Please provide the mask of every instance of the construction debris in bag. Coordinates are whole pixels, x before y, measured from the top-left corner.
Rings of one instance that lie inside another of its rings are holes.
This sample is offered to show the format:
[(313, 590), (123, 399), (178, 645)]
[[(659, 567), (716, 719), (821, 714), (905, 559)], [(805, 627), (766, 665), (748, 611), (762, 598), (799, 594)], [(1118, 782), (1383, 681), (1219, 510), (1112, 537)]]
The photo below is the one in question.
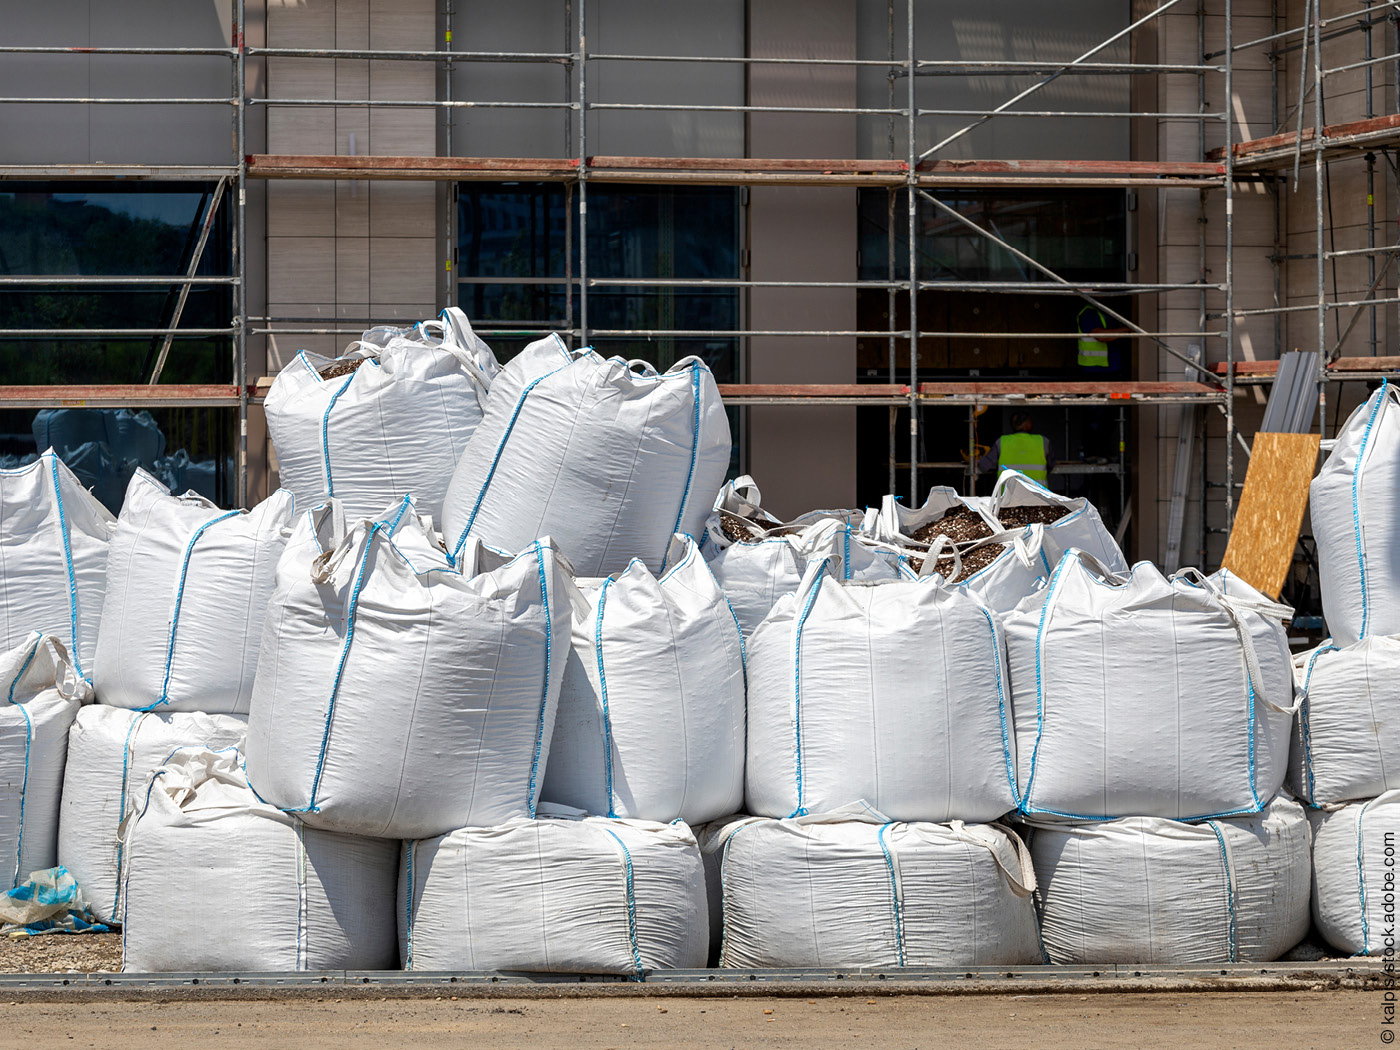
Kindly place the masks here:
[(976, 512), (967, 508), (958, 508), (949, 511), (938, 519), (917, 529), (911, 534), (910, 539), (922, 543), (932, 543), (937, 536), (946, 536), (956, 543), (964, 543), (986, 538), (993, 532)]
[(719, 515), (721, 528), (727, 538), (734, 543), (748, 543), (755, 542), (763, 537), (764, 529), (751, 520), (724, 510), (719, 510)]
[(330, 380), (352, 373), (365, 362), (366, 358), (343, 358), (336, 361), (318, 372), (322, 379)]
[(1069, 513), (1069, 508), (1059, 505), (1043, 505), (1039, 506), (1022, 506), (1002, 508), (999, 514), (1000, 521), (1007, 529), (1022, 528), (1030, 524), (1050, 525)]
[[(1003, 544), (989, 544), (962, 555), (961, 571), (952, 582), (961, 583), (996, 560), (1005, 549)], [(946, 555), (939, 558), (936, 564), (936, 570), (947, 578), (952, 572), (954, 565), (952, 557)], [(917, 573), (922, 568), (922, 560), (916, 566), (915, 558), (908, 561)]]

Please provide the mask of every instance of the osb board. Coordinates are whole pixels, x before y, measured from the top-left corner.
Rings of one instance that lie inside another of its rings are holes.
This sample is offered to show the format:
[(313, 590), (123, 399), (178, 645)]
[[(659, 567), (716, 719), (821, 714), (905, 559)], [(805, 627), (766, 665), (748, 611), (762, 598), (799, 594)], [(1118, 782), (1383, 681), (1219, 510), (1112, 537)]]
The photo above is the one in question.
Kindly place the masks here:
[(1290, 566), (1308, 499), (1310, 481), (1315, 473), (1320, 441), (1319, 434), (1260, 433), (1255, 436), (1243, 491), (1224, 560), (1224, 566), (1265, 594), (1277, 599)]

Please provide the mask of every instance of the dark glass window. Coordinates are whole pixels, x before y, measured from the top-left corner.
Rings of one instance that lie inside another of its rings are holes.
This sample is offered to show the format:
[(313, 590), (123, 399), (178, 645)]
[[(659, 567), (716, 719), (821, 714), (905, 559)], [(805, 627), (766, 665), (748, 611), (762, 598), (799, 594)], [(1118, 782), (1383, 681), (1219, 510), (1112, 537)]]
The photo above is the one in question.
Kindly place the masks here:
[[(594, 347), (602, 354), (645, 358), (663, 370), (689, 354), (704, 358), (720, 382), (738, 380), (738, 340), (733, 336), (703, 334), (739, 328), (739, 295), (736, 287), (667, 284), (667, 280), (737, 280), (740, 275), (740, 202), (736, 188), (600, 186), (588, 190), (588, 278), (651, 279), (656, 285), (594, 285), (588, 291), (588, 321)], [(577, 328), (580, 320), (580, 244), (576, 197), (557, 184), (464, 184), (459, 189), (458, 228), (459, 303), (500, 357), (506, 358), (544, 331)]]
[[(183, 276), (189, 269), (212, 184), (133, 183), (6, 183), (0, 187), (0, 276), (52, 276), (52, 284), (0, 287), (0, 329), (150, 329), (171, 327), (179, 294), (179, 284), (116, 286), (64, 284), (64, 276)], [(163, 341), (161, 336), (113, 336), (13, 335), (0, 332), (0, 371), (12, 384), (142, 383), (148, 380)], [(232, 342), (229, 336), (176, 336), (160, 378), (162, 382), (229, 383), (232, 376)], [(180, 316), (180, 328), (228, 328), (233, 313), (230, 286), (194, 284)], [(231, 238), (226, 207), (221, 208), (194, 275), (227, 277), (231, 272)]]
[[(1126, 195), (1121, 189), (1039, 189), (1017, 194), (1005, 189), (989, 190), (935, 189), (938, 199), (1068, 280), (1123, 281), (1126, 263)], [(920, 281), (1050, 281), (1045, 275), (922, 199), (917, 216), (917, 255)], [(860, 278), (885, 279), (888, 271), (889, 192), (869, 189), (860, 191)], [(894, 203), (895, 279), (908, 277), (907, 196), (900, 190)]]

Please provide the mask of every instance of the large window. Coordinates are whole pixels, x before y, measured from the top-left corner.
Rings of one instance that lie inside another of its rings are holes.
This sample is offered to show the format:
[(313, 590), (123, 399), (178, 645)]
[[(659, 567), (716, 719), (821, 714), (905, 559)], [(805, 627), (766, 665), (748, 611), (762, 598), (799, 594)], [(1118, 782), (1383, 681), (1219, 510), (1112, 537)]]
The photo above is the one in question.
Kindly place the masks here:
[[(231, 383), (234, 349), (230, 335), (176, 335), (167, 348), (164, 335), (64, 334), (66, 330), (229, 329), (233, 315), (230, 285), (198, 282), (198, 278), (226, 277), (232, 272), (230, 224), (226, 206), (217, 209), (203, 252), (196, 252), (205, 215), (215, 200), (215, 186), (209, 183), (11, 182), (0, 185), (0, 278), (26, 278), (22, 283), (0, 281), (0, 376), (13, 385), (149, 383), (164, 350), (161, 383)], [(152, 412), (65, 407), (54, 410), (0, 410), (0, 467), (20, 466), (51, 445), (112, 510), (119, 508), (126, 481), (139, 465), (177, 489), (193, 488), (227, 506), (234, 488), (230, 458), (236, 434), (236, 413), (230, 409), (174, 408)], [(178, 281), (106, 285), (94, 277), (179, 277), (192, 273), (196, 279), (182, 305)]]
[[(702, 356), (721, 383), (739, 378), (738, 339), (721, 333), (739, 328), (739, 292), (732, 286), (669, 283), (673, 281), (733, 281), (740, 277), (740, 203), (737, 189), (710, 187), (598, 186), (588, 191), (587, 245), (582, 244), (576, 196), (557, 184), (464, 184), (459, 189), (459, 302), (500, 357), (507, 357), (544, 332), (577, 330), (581, 323), (584, 290), (580, 280), (583, 248), (587, 249), (587, 321), (592, 344), (601, 354), (647, 359), (663, 370), (688, 355)], [(611, 279), (645, 282), (625, 285), (591, 283)]]

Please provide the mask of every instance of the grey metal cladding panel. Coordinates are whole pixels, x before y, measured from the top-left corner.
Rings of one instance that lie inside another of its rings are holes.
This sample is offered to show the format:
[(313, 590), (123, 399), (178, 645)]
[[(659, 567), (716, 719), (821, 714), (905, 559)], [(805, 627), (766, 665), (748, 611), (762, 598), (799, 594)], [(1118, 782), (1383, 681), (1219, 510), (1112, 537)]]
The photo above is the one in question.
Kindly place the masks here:
[[(0, 107), (0, 163), (159, 163), (226, 164), (232, 160), (232, 106), (18, 105)], [(123, 0), (119, 3), (67, 2), (36, 4), (8, 3), (4, 15), (4, 41), (10, 45), (86, 46), (228, 47), (226, 4), (208, 0)], [(229, 97), (232, 93), (232, 62), (220, 56), (7, 56), (0, 57), (0, 93), (6, 96), (51, 97)]]

